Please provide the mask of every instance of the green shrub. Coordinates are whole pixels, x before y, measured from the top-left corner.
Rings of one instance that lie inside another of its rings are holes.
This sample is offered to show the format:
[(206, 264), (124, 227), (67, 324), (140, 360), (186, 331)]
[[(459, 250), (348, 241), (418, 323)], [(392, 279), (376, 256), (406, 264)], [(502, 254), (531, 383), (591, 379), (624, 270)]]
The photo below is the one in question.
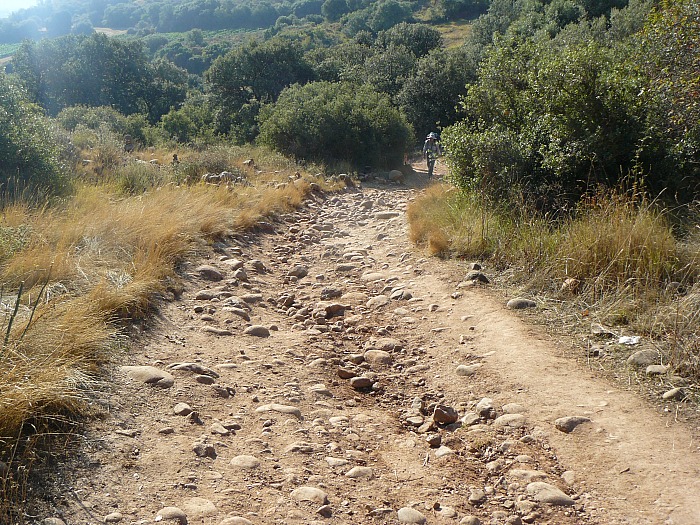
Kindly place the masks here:
[(393, 167), (402, 163), (404, 154), (412, 143), (413, 139), (412, 129), (402, 114), (392, 106), (388, 96), (377, 92), (368, 87), (347, 83), (316, 82), (301, 86), (295, 85), (282, 92), (276, 104), (265, 106), (261, 112), (259, 141), (295, 158), (326, 163), (345, 160), (358, 167), (368, 165), (379, 167)]
[(61, 155), (54, 136), (54, 124), (44, 116), (38, 108), (26, 101), (24, 93), (10, 82), (4, 74), (0, 74), (0, 193), (4, 199), (14, 200), (22, 195), (34, 198), (61, 193), (66, 190), (66, 178), (61, 162)]

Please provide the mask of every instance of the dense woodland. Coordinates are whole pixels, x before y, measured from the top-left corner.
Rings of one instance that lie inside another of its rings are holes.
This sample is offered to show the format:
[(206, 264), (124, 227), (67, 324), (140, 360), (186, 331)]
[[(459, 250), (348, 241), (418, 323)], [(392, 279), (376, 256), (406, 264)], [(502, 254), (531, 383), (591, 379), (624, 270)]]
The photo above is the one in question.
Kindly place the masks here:
[[(0, 41), (21, 43), (0, 81), (4, 110), (0, 118), (0, 171), (6, 187), (27, 183), (53, 191), (63, 187), (78, 148), (94, 145), (108, 133), (117, 138), (130, 134), (141, 146), (178, 143), (200, 148), (222, 141), (239, 144), (258, 142), (301, 160), (332, 166), (392, 168), (432, 130), (441, 131), (456, 183), (463, 188), (477, 188), (496, 202), (529, 202), (542, 211), (566, 211), (591, 189), (632, 179), (669, 198), (687, 201), (696, 198), (700, 173), (700, 91), (700, 8), (694, 0), (438, 0), (434, 2), (385, 0), (306, 0), (284, 2), (217, 0), (121, 2), (106, 0), (45, 1), (0, 22)], [(460, 24), (463, 36), (447, 45), (442, 33), (447, 23)], [(107, 36), (93, 28), (126, 29), (125, 35)]]

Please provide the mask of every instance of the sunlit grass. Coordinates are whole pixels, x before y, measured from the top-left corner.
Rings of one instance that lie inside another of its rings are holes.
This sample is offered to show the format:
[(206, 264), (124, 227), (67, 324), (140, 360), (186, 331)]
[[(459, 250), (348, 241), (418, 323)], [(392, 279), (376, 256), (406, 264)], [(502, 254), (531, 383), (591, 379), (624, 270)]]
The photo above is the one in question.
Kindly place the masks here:
[[(583, 201), (576, 214), (565, 220), (553, 221), (520, 211), (495, 211), (473, 194), (465, 194), (447, 186), (435, 186), (429, 188), (414, 201), (408, 211), (411, 239), (432, 254), (485, 261), (493, 268), (509, 270), (510, 284), (551, 299), (552, 309), (564, 308), (567, 302), (586, 313), (587, 317), (611, 326), (625, 326), (636, 333), (646, 334), (668, 347), (671, 365), (696, 377), (700, 376), (700, 349), (697, 343), (700, 292), (697, 288), (700, 238), (690, 237), (680, 240), (675, 237), (667, 212), (638, 194), (613, 191), (602, 192)], [(573, 287), (561, 286), (568, 281)]]
[[(112, 161), (87, 163), (76, 178), (73, 197), (39, 208), (18, 204), (6, 207), (0, 219), (0, 304), (4, 321), (0, 326), (0, 371), (0, 461), (26, 466), (31, 451), (20, 450), (20, 436), (52, 431), (90, 412), (90, 402), (101, 387), (103, 375), (123, 348), (120, 335), (129, 324), (149, 317), (170, 288), (177, 287), (179, 266), (215, 241), (223, 240), (275, 215), (299, 208), (313, 191), (338, 187), (301, 170), (297, 165), (269, 151), (249, 148), (216, 148), (208, 152), (177, 151), (180, 164), (172, 165), (173, 150), (141, 151), (130, 157), (92, 150), (85, 155)], [(235, 170), (243, 176), (243, 182), (215, 184), (198, 183), (200, 173)], [(18, 485), (5, 483), (0, 504), (0, 514), (11, 515)], [(188, 182), (178, 172), (186, 162), (193, 166), (193, 180)]]

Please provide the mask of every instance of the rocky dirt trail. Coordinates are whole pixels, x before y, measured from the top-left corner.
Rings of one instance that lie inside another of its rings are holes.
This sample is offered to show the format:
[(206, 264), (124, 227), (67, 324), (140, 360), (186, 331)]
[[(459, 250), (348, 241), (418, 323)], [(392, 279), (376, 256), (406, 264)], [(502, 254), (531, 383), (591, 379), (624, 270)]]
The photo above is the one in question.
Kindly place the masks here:
[(307, 208), (289, 215), (269, 233), (248, 236), (217, 247), (208, 259), (192, 265), (182, 298), (164, 306), (157, 327), (133, 348), (113, 377), (115, 385), (107, 415), (89, 429), (75, 468), (62, 479), (52, 516), (37, 518), (46, 525), (116, 523), (130, 524), (165, 523), (226, 525), (422, 523), (437, 524), (660, 524), (691, 525), (700, 523), (700, 462), (697, 444), (688, 428), (660, 415), (631, 393), (594, 376), (533, 327), (527, 325), (492, 292), (468, 278), (466, 265), (425, 258), (408, 243), (404, 210), (416, 191), (405, 186), (380, 185), (331, 195), (316, 195)]

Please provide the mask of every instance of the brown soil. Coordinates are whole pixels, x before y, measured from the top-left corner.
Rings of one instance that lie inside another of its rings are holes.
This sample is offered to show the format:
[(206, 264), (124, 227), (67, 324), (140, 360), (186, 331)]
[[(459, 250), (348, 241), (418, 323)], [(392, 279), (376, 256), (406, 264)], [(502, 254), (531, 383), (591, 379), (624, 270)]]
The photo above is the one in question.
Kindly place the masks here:
[[(164, 305), (155, 328), (149, 330), (122, 360), (128, 365), (151, 365), (164, 370), (176, 363), (194, 363), (207, 368), (199, 371), (169, 369), (176, 381), (170, 389), (143, 384), (115, 369), (114, 388), (105, 416), (88, 429), (82, 451), (65, 477), (51, 513), (68, 524), (104, 523), (106, 518), (128, 524), (152, 524), (163, 507), (181, 508), (190, 524), (291, 524), (400, 523), (398, 509), (412, 506), (432, 524), (465, 522), (470, 514), (485, 524), (658, 524), (691, 525), (700, 523), (700, 458), (690, 430), (671, 415), (662, 416), (633, 393), (596, 376), (564, 353), (559, 344), (525, 322), (486, 286), (459, 286), (466, 271), (463, 264), (426, 258), (407, 241), (404, 210), (425, 176), (422, 163), (404, 186), (381, 184), (332, 196), (317, 196), (305, 209), (288, 216), (269, 233), (243, 236), (186, 269), (186, 289), (180, 299)], [(415, 398), (422, 400), (422, 419), (429, 424), (435, 404), (453, 407), (464, 417), (483, 398), (492, 398), (496, 416), (517, 413), (525, 417), (485, 418), (462, 425), (438, 425), (427, 431), (407, 421)], [(530, 480), (551, 483), (575, 500), (572, 507), (539, 502), (528, 490)], [(567, 434), (556, 429), (553, 421), (563, 416), (585, 416), (591, 420)], [(327, 494), (328, 505), (298, 499), (298, 487), (318, 487)], [(315, 316), (326, 296), (346, 309), (329, 318)], [(357, 391), (338, 371), (366, 376), (374, 386)], [(206, 263), (224, 272), (224, 281), (207, 281), (196, 268)], [(246, 336), (242, 331), (251, 324), (272, 328), (269, 337)], [(232, 296), (243, 298), (250, 322), (232, 312)], [(425, 438), (437, 434), (451, 453), (441, 457)], [(240, 455), (253, 456), (258, 465), (247, 469), (231, 463)], [(174, 415), (176, 403), (188, 403), (199, 417)], [(259, 409), (274, 403), (298, 409), (300, 415)], [(232, 258), (242, 261), (248, 278), (233, 278)], [(367, 354), (388, 363), (362, 361), (364, 351), (384, 348), (387, 354)], [(297, 279), (288, 274), (297, 264), (308, 268), (308, 275)], [(371, 305), (370, 299), (383, 295), (396, 297), (383, 305)], [(355, 466), (369, 467), (358, 478), (345, 476)], [(198, 291), (216, 290), (214, 299), (196, 299)], [(458, 365), (468, 365), (471, 375), (457, 375)], [(253, 260), (262, 261), (265, 271), (255, 271)]]

